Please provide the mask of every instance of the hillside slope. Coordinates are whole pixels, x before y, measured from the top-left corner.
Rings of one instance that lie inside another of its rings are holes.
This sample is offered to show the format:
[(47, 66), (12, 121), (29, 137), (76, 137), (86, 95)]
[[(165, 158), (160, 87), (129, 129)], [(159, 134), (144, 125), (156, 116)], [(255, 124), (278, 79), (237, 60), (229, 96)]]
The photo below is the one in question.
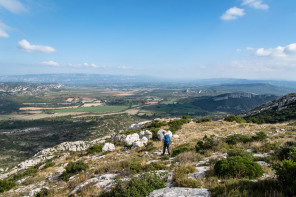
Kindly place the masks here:
[(287, 121), (296, 119), (296, 93), (292, 93), (290, 94), (289, 94), (259, 106), (245, 113), (240, 114), (239, 116), (246, 118), (253, 117), (255, 118), (264, 120), (266, 122), (273, 123)]
[[(295, 137), (296, 126), (285, 123), (272, 125), (268, 124), (259, 125), (246, 123), (240, 124), (232, 122), (218, 122), (190, 123), (183, 125), (182, 129), (178, 130), (172, 140), (173, 157), (161, 156), (161, 141), (149, 139), (145, 146), (140, 147), (138, 143), (132, 145), (132, 149), (125, 144), (131, 139), (123, 134), (114, 136), (111, 140), (108, 136), (87, 142), (81, 141), (61, 144), (55, 147), (41, 151), (32, 158), (11, 169), (7, 169), (0, 174), (0, 196), (8, 197), (13, 196), (67, 196), (71, 195), (78, 196), (148, 196), (153, 197), (165, 195), (169, 192), (172, 197), (179, 196), (185, 191), (187, 196), (200, 196), (204, 197), (215, 196), (232, 196), (232, 194), (250, 196), (283, 196), (284, 192), (275, 179), (274, 172), (270, 166), (274, 162), (278, 162), (276, 154), (284, 143)], [(237, 153), (228, 151), (235, 148), (247, 150), (249, 153), (241, 152), (248, 157), (253, 154), (252, 161), (247, 160), (258, 168), (263, 169), (264, 174), (259, 173), (253, 180), (216, 176), (214, 166), (218, 161)], [(250, 139), (248, 143), (239, 143), (238, 133), (246, 139)], [(1, 185), (3, 190), (9, 190), (1, 194)], [(274, 132), (275, 128), (281, 132)], [(151, 135), (144, 132), (140, 134)], [(162, 129), (168, 129), (164, 125)], [(260, 136), (255, 132), (261, 132)], [(96, 144), (96, 148), (91, 147)], [(205, 145), (202, 149), (201, 144)]]

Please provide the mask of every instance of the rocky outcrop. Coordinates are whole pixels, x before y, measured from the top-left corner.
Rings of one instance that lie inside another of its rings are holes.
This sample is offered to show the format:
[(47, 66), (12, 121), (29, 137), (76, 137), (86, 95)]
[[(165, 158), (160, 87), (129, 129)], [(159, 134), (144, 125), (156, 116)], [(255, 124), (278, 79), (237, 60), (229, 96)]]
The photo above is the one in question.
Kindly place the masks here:
[(169, 188), (165, 188), (153, 191), (154, 192), (150, 193), (149, 197), (187, 197), (210, 197), (211, 195), (209, 191), (207, 189), (203, 188), (186, 188), (176, 187), (173, 187)]
[(278, 112), (286, 109), (293, 105), (294, 106), (295, 106), (296, 98), (296, 93), (292, 93), (284, 96), (272, 101), (268, 102), (253, 109), (245, 113), (240, 114), (239, 116), (241, 117), (245, 117), (254, 116), (263, 112), (272, 111), (278, 111)]
[(105, 143), (102, 149), (103, 154), (105, 152), (111, 152), (115, 151), (115, 147), (114, 144), (110, 143)]
[(112, 137), (112, 142), (114, 143), (118, 142), (122, 142), (126, 139), (126, 135), (122, 134), (118, 134), (118, 135)]
[(161, 140), (163, 139), (163, 132), (167, 133), (165, 134), (167, 135), (171, 136), (169, 137), (172, 138), (172, 132), (168, 130), (168, 131), (161, 129), (157, 132), (158, 139)]
[(148, 131), (150, 130), (144, 130), (146, 131), (141, 131), (139, 134), (140, 138), (145, 137), (148, 139), (151, 139), (153, 136), (152, 132)]
[(124, 141), (127, 146), (130, 146), (135, 142), (140, 140), (139, 134), (135, 133), (134, 134), (128, 135), (127, 135), (125, 140)]
[(148, 143), (148, 139), (145, 137), (144, 136), (141, 140), (133, 142), (132, 146), (132, 150), (133, 149), (137, 148), (142, 147)]
[(129, 129), (133, 129), (136, 130), (140, 129), (151, 122), (152, 121), (142, 121), (144, 122), (140, 122), (136, 124), (132, 124), (129, 128)]

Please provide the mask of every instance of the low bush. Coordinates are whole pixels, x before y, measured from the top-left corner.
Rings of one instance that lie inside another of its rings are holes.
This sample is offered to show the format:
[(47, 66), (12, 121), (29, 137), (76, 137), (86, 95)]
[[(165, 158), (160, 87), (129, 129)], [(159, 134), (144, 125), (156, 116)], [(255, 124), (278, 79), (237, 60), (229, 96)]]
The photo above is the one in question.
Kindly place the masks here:
[(90, 154), (98, 153), (102, 152), (103, 145), (99, 144), (101, 145), (96, 145), (92, 146), (87, 149), (87, 153)]
[(253, 117), (250, 117), (245, 120), (249, 123), (252, 123), (261, 124), (265, 123), (264, 119), (261, 119)]
[(296, 142), (290, 141), (288, 142), (286, 142), (280, 149), (277, 153), (277, 155), (280, 160), (284, 160), (288, 158), (289, 157), (289, 153), (294, 152), (296, 151)]
[(163, 176), (155, 174), (147, 174), (149, 173), (137, 177), (133, 177), (128, 181), (123, 181), (118, 178), (115, 182), (115, 186), (108, 192), (102, 192), (99, 197), (132, 197), (130, 196), (144, 197), (148, 196), (152, 191), (166, 187), (165, 182), (166, 184), (167, 176)]
[(76, 162), (69, 162), (65, 169), (65, 170), (60, 177), (62, 180), (66, 181), (72, 176), (79, 173), (79, 172), (84, 171), (88, 168), (88, 165), (86, 164), (82, 161), (78, 161)]
[(55, 165), (55, 163), (51, 161), (47, 161), (44, 166), (44, 169), (51, 167)]
[[(190, 122), (191, 120), (191, 116), (184, 116), (182, 119), (172, 120), (167, 124), (170, 126), (169, 130), (173, 132), (173, 133), (178, 130), (182, 128), (182, 124), (183, 125)], [(190, 117), (189, 119), (188, 117), (189, 117)]]
[(229, 157), (226, 159), (219, 160), (215, 165), (214, 168), (215, 174), (220, 177), (227, 177), (246, 178), (255, 178), (259, 177), (263, 175), (263, 171), (260, 165), (249, 159), (244, 157), (239, 156), (235, 156), (233, 157)]
[(198, 141), (195, 147), (196, 152), (201, 153), (203, 153), (203, 151), (212, 149), (219, 144), (219, 140), (215, 138), (215, 136), (213, 135), (209, 137), (206, 134), (203, 138), (203, 140)]
[(203, 156), (198, 153), (191, 151), (189, 152), (185, 152), (181, 153), (174, 158), (175, 163), (176, 162), (183, 163), (190, 163), (199, 161), (203, 159)]
[(172, 153), (172, 157), (174, 157), (180, 154), (181, 153), (185, 152), (189, 152), (190, 150), (190, 146), (187, 142), (186, 144), (183, 144), (179, 146), (174, 148)]
[(248, 136), (240, 134), (232, 134), (234, 135), (230, 135), (226, 137), (225, 142), (231, 145), (234, 145), (238, 143), (244, 143), (251, 142), (252, 140), (252, 138)]
[(237, 116), (231, 115), (227, 116), (226, 116), (224, 120), (230, 122), (245, 123), (246, 123), (246, 120), (243, 118)]
[(229, 157), (238, 156), (247, 158), (251, 160), (253, 159), (253, 154), (244, 150), (240, 148), (235, 148), (231, 149), (227, 152), (228, 156)]
[(0, 180), (0, 193), (5, 192), (3, 191), (7, 191), (14, 187), (16, 185), (15, 181), (11, 181), (4, 179), (5, 180)]
[(146, 129), (159, 128), (163, 126), (165, 126), (168, 124), (165, 122), (157, 120), (153, 120), (150, 124), (144, 126), (142, 129)]
[(267, 137), (267, 136), (264, 132), (260, 131), (262, 132), (258, 132), (254, 135), (256, 136), (252, 136), (252, 140), (255, 141), (262, 141), (266, 139)]
[(201, 182), (193, 179), (188, 178), (188, 174), (190, 173), (194, 173), (196, 170), (194, 166), (179, 166), (174, 169), (174, 172), (172, 180), (173, 185), (177, 187), (184, 187), (197, 188), (201, 186)]
[(199, 119), (195, 121), (196, 123), (209, 122), (212, 120), (209, 118), (201, 118), (203, 119)]
[(35, 197), (47, 197), (49, 195), (50, 191), (48, 189), (44, 188), (42, 188), (41, 191), (36, 194)]
[(296, 160), (295, 155), (296, 157), (296, 152), (293, 152), (289, 154), (289, 159), (285, 160), (281, 163), (275, 164), (274, 163), (273, 168), (276, 172), (277, 178), (281, 185), (284, 189), (284, 193), (285, 192), (287, 196), (294, 196), (296, 193)]

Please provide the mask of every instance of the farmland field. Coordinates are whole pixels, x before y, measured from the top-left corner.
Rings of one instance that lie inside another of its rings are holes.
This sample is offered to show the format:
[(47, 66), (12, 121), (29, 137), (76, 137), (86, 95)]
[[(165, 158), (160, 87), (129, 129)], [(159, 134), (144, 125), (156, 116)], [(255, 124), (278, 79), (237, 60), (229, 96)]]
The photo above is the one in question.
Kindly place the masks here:
[(96, 106), (94, 107), (84, 107), (72, 108), (64, 109), (50, 110), (50, 112), (59, 113), (63, 113), (80, 112), (93, 112), (98, 113), (115, 112), (122, 111), (128, 109), (128, 106)]

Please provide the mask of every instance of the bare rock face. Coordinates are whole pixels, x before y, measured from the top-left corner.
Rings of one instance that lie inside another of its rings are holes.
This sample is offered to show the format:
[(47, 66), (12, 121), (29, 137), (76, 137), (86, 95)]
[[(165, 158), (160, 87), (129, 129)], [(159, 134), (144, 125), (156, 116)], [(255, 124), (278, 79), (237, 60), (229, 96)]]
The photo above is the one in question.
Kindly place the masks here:
[(173, 187), (169, 188), (165, 188), (153, 191), (154, 192), (150, 193), (149, 197), (187, 197), (210, 197), (211, 195), (209, 191), (207, 189), (203, 188), (186, 188), (176, 187)]
[(144, 131), (141, 131), (139, 134), (140, 138), (146, 137), (147, 139), (151, 139), (153, 136), (152, 132), (151, 132), (148, 130)]
[(117, 135), (113, 137), (112, 136), (112, 141), (113, 143), (120, 142), (124, 141), (126, 139), (126, 135), (122, 134), (118, 134), (120, 135)]
[(141, 140), (140, 139), (139, 135), (136, 133), (130, 135), (129, 136), (128, 134), (125, 140), (124, 141), (127, 146), (131, 146), (134, 142)]
[(115, 147), (114, 144), (110, 143), (105, 143), (102, 149), (102, 152), (111, 152), (115, 151)]
[(136, 130), (140, 129), (147, 124), (148, 124), (152, 121), (142, 121), (144, 122), (140, 122), (136, 124), (132, 124), (129, 128), (129, 129), (133, 129)]
[(168, 131), (161, 129), (157, 132), (158, 138), (160, 140), (164, 139), (163, 138), (163, 132), (167, 133), (165, 134), (167, 135), (171, 136), (169, 137), (172, 138), (172, 132), (168, 130)]

